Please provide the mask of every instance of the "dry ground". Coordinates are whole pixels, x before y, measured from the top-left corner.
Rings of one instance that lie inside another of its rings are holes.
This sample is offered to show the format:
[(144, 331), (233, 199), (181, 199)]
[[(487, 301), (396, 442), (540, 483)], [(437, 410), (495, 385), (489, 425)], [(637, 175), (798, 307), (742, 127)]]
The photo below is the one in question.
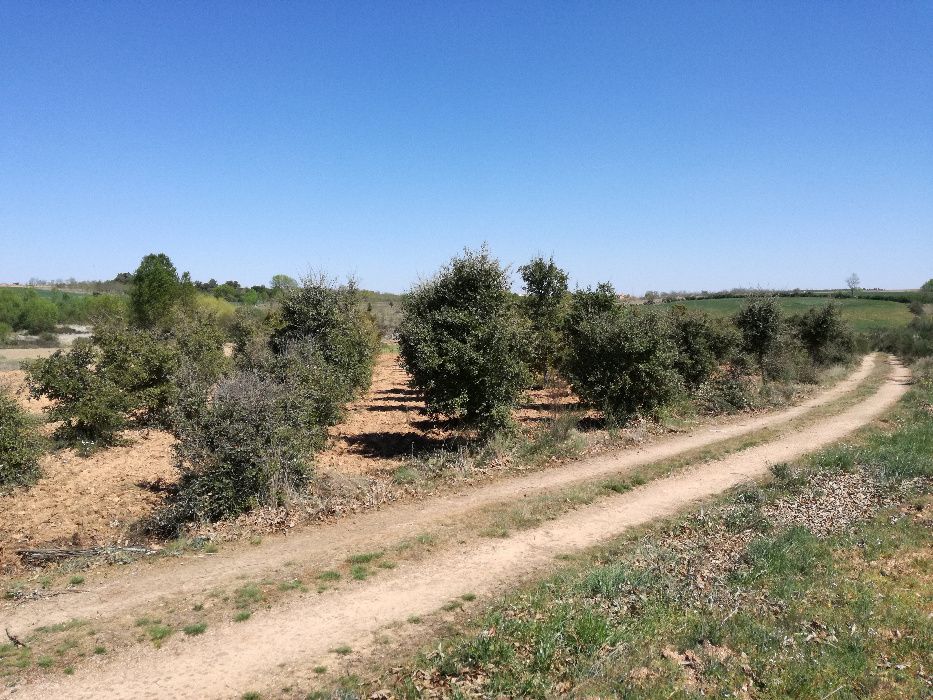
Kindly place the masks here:
[[(172, 467), (172, 436), (157, 430), (132, 430), (124, 435), (128, 444), (101, 450), (85, 458), (72, 450), (51, 451), (42, 458), (42, 479), (29, 490), (19, 489), (0, 497), (0, 572), (10, 572), (19, 564), (15, 549), (72, 544), (82, 546), (104, 545), (127, 542), (131, 524), (152, 513), (164, 497), (146, 486), (157, 481), (172, 482), (177, 476)], [(431, 420), (421, 412), (423, 404), (407, 386), (407, 375), (399, 366), (395, 354), (379, 355), (371, 389), (363, 399), (351, 405), (345, 421), (332, 430), (332, 446), (318, 457), (319, 470), (342, 475), (364, 475), (392, 473), (411, 454), (439, 448), (456, 438), (456, 433), (443, 423)], [(575, 401), (566, 389), (549, 392), (533, 392), (517, 416), (526, 427), (546, 418), (553, 404), (566, 405)], [(31, 413), (40, 414), (49, 401), (29, 399), (22, 370), (0, 371), (0, 387), (12, 392)], [(24, 360), (42, 355), (41, 350), (2, 350)]]
[[(372, 635), (408, 618), (432, 613), (463, 594), (496, 596), (516, 580), (545, 570), (557, 554), (592, 545), (610, 536), (767, 473), (768, 465), (787, 461), (842, 438), (884, 413), (905, 393), (909, 372), (894, 364), (889, 378), (877, 391), (838, 412), (799, 427), (787, 427), (783, 435), (764, 444), (707, 462), (625, 493), (609, 496), (506, 539), (475, 539), (451, 546), (419, 561), (407, 561), (371, 580), (354, 582), (331, 592), (298, 594), (245, 623), (223, 622), (194, 638), (172, 637), (161, 649), (139, 646), (85, 664), (69, 676), (51, 676), (17, 689), (16, 697), (134, 698), (149, 697), (232, 697), (257, 687), (307, 686), (314, 683), (312, 668), (318, 664), (335, 665), (344, 654), (366, 654), (378, 646)], [(78, 595), (42, 600), (6, 612), (12, 624), (33, 624), (51, 614), (67, 618), (100, 607), (101, 623), (120, 596), (106, 595), (92, 603)], [(426, 516), (432, 503), (417, 511), (395, 508), (357, 519), (351, 528), (342, 527), (343, 536), (389, 546), (391, 520), (400, 532)], [(628, 451), (613, 460), (603, 456), (601, 470), (593, 462), (571, 465), (523, 479), (532, 480), (561, 472), (568, 483), (580, 478), (580, 469), (590, 478), (624, 470), (624, 461), (637, 462), (639, 454)], [(788, 413), (803, 417), (817, 406), (852, 391), (869, 374), (870, 361), (851, 379), (800, 407), (758, 420), (762, 425), (789, 421)], [(324, 527), (311, 529), (271, 544), (272, 548), (286, 546), (297, 557), (303, 551), (317, 549), (327, 539)], [(168, 597), (192, 580), (190, 566), (172, 585), (137, 577), (124, 583), (137, 590), (157, 586)], [(252, 557), (241, 548), (215, 561), (229, 576), (235, 576)], [(514, 504), (516, 479), (488, 487)], [(718, 436), (693, 434), (670, 439), (696, 445), (718, 441)], [(395, 628), (400, 638), (417, 636), (416, 627), (403, 625)], [(358, 550), (341, 548), (330, 555), (348, 556)], [(218, 583), (208, 579), (196, 583), (209, 586)], [(438, 509), (449, 504), (439, 498)], [(640, 456), (650, 461), (657, 454)], [(471, 520), (469, 510), (460, 517)]]

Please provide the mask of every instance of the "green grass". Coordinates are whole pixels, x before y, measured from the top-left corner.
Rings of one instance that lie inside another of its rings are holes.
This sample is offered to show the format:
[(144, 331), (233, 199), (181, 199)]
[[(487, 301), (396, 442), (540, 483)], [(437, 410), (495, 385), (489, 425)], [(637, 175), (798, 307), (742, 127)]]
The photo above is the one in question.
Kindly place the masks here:
[[(926, 697), (930, 688), (922, 674), (933, 654), (933, 621), (927, 609), (933, 594), (931, 571), (933, 494), (933, 364), (891, 417), (854, 439), (773, 471), (774, 482), (741, 488), (675, 521), (651, 525), (575, 559), (552, 577), (517, 591), (471, 622), (461, 633), (426, 642), (425, 654), (392, 671), (399, 685), (390, 687), (400, 697), (440, 696), (553, 697), (569, 693), (581, 697), (735, 697), (743, 687), (754, 697), (863, 698)], [(837, 517), (848, 517), (854, 502), (835, 486), (854, 482), (879, 494), (897, 494), (898, 503), (824, 532), (813, 529), (827, 521), (815, 504)], [(376, 689), (360, 684), (354, 690), (364, 696)], [(454, 600), (443, 609), (456, 609)]]
[(236, 622), (243, 622), (247, 620), (251, 617), (251, 612), (248, 610), (239, 610), (234, 616), (233, 620)]
[(352, 564), (368, 564), (383, 556), (384, 552), (381, 551), (377, 552), (373, 552), (354, 555), (350, 556), (347, 560), (347, 563)]
[(85, 577), (80, 575), (77, 575), (70, 577), (69, 582), (70, 585), (80, 585), (84, 583)]
[(207, 623), (194, 623), (183, 627), (183, 631), (186, 635), (191, 636), (197, 636), (202, 634), (206, 631), (207, 627)]
[[(851, 323), (855, 331), (861, 332), (905, 326), (912, 318), (906, 304), (898, 302), (855, 298), (834, 300), (840, 307), (844, 318)], [(717, 298), (675, 302), (691, 308), (700, 309), (714, 316), (723, 317), (732, 316), (743, 306), (744, 298)], [(829, 300), (821, 297), (778, 297), (777, 304), (787, 314), (797, 314), (804, 313), (810, 309), (827, 304)], [(668, 308), (667, 304), (657, 308)]]
[(328, 570), (319, 574), (317, 578), (322, 581), (333, 582), (341, 579), (341, 575), (338, 571)]

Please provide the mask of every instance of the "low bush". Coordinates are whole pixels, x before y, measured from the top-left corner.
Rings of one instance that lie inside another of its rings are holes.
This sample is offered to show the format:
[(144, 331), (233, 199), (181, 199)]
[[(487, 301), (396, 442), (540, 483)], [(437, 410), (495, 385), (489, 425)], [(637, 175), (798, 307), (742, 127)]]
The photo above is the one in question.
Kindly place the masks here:
[(671, 339), (666, 318), (657, 313), (619, 306), (611, 285), (602, 285), (595, 290), (588, 289), (573, 293), (565, 331), (567, 350), (562, 366), (563, 372), (580, 398), (603, 411), (609, 419), (622, 420), (640, 412), (652, 412), (671, 401), (681, 388), (681, 380), (675, 367), (678, 355), (676, 347)]
[(212, 317), (199, 314), (185, 315), (177, 313), (169, 329), (142, 329), (129, 327), (119, 319), (97, 325), (91, 341), (82, 339), (76, 342), (70, 351), (58, 351), (50, 357), (26, 363), (27, 378), (32, 396), (45, 396), (54, 401), (47, 410), (51, 419), (63, 422), (57, 434), (72, 444), (113, 444), (118, 432), (130, 423), (166, 426), (173, 406), (178, 400), (184, 383), (189, 391), (191, 382), (197, 379), (197, 386), (206, 391), (220, 376), (226, 365), (222, 347), (223, 334)]
[(403, 318), (398, 331), (401, 360), (411, 376), (411, 384), (422, 393), (429, 411), (459, 418), (487, 433), (511, 424), (511, 415), (530, 379), (526, 363), (527, 339), (510, 299), (509, 274), (484, 248), (477, 251), (465, 250), (461, 256), (453, 258), (436, 276), (414, 288), (406, 299)]
[(706, 313), (689, 310), (681, 305), (674, 305), (669, 315), (671, 337), (677, 350), (675, 367), (688, 389), (694, 390), (709, 379), (721, 365), (731, 358), (739, 343), (738, 334), (734, 326), (721, 320), (714, 319)]
[(742, 336), (742, 349), (756, 358), (763, 378), (767, 379), (769, 375), (765, 363), (766, 358), (778, 347), (784, 326), (783, 317), (775, 299), (771, 297), (756, 296), (747, 298), (743, 306), (733, 319)]
[(272, 333), (271, 346), (279, 354), (294, 342), (308, 342), (346, 383), (348, 399), (358, 396), (370, 386), (376, 356), (380, 346), (380, 340), (372, 317), (361, 308), (359, 292), (353, 280), (343, 285), (337, 285), (320, 276), (306, 278), (300, 287), (286, 289), (282, 296), (277, 329)]
[(842, 317), (841, 310), (837, 304), (831, 302), (821, 307), (813, 308), (804, 314), (793, 319), (797, 335), (814, 363), (822, 365), (850, 362), (855, 350), (855, 341), (852, 331)]
[(325, 446), (328, 428), (341, 420), (347, 396), (346, 380), (309, 339), (290, 343), (274, 353), (267, 345), (264, 350), (240, 359), (239, 368), (229, 377), (221, 380), (214, 391), (205, 391), (203, 378), (190, 378), (175, 408), (172, 429), (176, 437), (176, 465), (182, 475), (170, 506), (149, 525), (163, 535), (175, 534), (182, 523), (193, 520), (213, 520), (238, 514), (260, 505), (277, 505), (290, 499), (312, 475), (313, 454)]
[(921, 358), (933, 356), (933, 316), (917, 316), (905, 327), (876, 332), (871, 339), (872, 345), (878, 349), (895, 354), (908, 362)]
[(129, 396), (96, 369), (100, 354), (87, 339), (78, 339), (69, 351), (59, 350), (47, 358), (24, 363), (31, 396), (35, 398), (43, 396), (51, 400), (51, 404), (45, 409), (50, 420), (62, 422), (56, 434), (71, 444), (86, 447), (95, 444), (113, 444), (116, 440), (117, 434), (127, 423), (126, 414), (130, 407)]
[(31, 485), (39, 477), (39, 467), (38, 460), (43, 450), (43, 441), (37, 430), (34, 419), (10, 396), (0, 390), (0, 490), (13, 486)]
[(168, 512), (162, 515), (163, 527), (176, 527), (182, 522), (193, 520), (214, 520), (246, 511), (259, 504), (275, 505), (289, 497), (307, 478), (309, 466), (306, 460), (314, 438), (305, 433), (291, 410), (294, 402), (289, 386), (255, 372), (239, 371), (219, 383), (212, 399), (199, 411), (176, 425), (176, 463), (181, 472), (177, 495)]

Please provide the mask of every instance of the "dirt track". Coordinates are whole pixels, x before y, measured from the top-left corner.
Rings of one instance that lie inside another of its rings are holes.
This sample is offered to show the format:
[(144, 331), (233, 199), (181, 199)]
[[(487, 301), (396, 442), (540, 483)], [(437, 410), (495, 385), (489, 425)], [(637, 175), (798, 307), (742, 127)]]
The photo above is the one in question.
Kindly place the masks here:
[(387, 543), (418, 535), (435, 526), (462, 519), (465, 514), (491, 504), (512, 501), (538, 493), (626, 471), (768, 427), (779, 426), (803, 415), (814, 408), (834, 401), (857, 386), (871, 371), (878, 356), (868, 356), (853, 373), (830, 389), (792, 408), (659, 441), (641, 449), (605, 455), (524, 476), (500, 480), (484, 486), (429, 500), (405, 503), (335, 522), (303, 529), (288, 536), (268, 540), (260, 547), (244, 547), (207, 558), (184, 559), (140, 576), (126, 576), (113, 579), (80, 595), (48, 598), (5, 610), (0, 602), (0, 618), (14, 630), (23, 630), (77, 618), (112, 617), (162, 598), (168, 590), (175, 596), (198, 594), (205, 590), (228, 583), (236, 577), (263, 577), (295, 559), (322, 569), (332, 568), (350, 553), (382, 548)]
[[(374, 580), (355, 583), (332, 594), (300, 596), (246, 623), (219, 625), (196, 639), (172, 639), (161, 651), (138, 647), (99, 663), (89, 663), (68, 678), (42, 681), (19, 689), (15, 697), (124, 698), (161, 697), (229, 697), (261, 685), (273, 674), (308, 679), (310, 667), (324, 659), (335, 646), (346, 644), (363, 653), (371, 646), (372, 633), (391, 622), (436, 611), (442, 604), (461, 594), (495, 595), (511, 582), (546, 569), (558, 553), (589, 546), (643, 522), (672, 513), (689, 504), (766, 473), (769, 464), (790, 460), (840, 439), (889, 409), (906, 390), (907, 369), (894, 365), (891, 377), (876, 393), (836, 415), (772, 441), (650, 483), (631, 492), (607, 498), (505, 540), (474, 541), (421, 562), (404, 564)], [(367, 533), (383, 541), (412, 528), (399, 517), (420, 520), (435, 511), (468, 510), (484, 498), (508, 499), (535, 487), (544, 488), (626, 469), (626, 465), (653, 461), (736, 434), (786, 421), (853, 388), (871, 369), (867, 361), (853, 378), (805, 405), (711, 435), (691, 435), (616, 459), (605, 457), (522, 479), (499, 483), (470, 495), (445, 500), (442, 508), (420, 503), (409, 509), (389, 509), (340, 528), (355, 533), (329, 539), (321, 527), (277, 543), (275, 548), (205, 561), (194, 567), (175, 567), (171, 588), (167, 579), (154, 584), (174, 593), (192, 583), (198, 589), (217, 576), (276, 564), (271, 559), (322, 547), (340, 557), (358, 549), (345, 546)], [(23, 607), (13, 613), (15, 622), (29, 624), (41, 619), (87, 614), (75, 610), (89, 604), (66, 595), (66, 601)], [(115, 582), (124, 589), (102, 587), (99, 612), (114, 613), (114, 597), (137, 594), (153, 585), (152, 577), (134, 582)]]

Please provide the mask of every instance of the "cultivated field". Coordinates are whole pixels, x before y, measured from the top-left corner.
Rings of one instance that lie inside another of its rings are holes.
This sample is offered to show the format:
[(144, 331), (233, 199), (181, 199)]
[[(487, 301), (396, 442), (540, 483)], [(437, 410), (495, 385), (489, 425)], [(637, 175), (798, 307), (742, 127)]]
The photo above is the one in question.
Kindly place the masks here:
[[(853, 299), (837, 299), (831, 300), (841, 307), (843, 317), (859, 332), (866, 332), (904, 326), (911, 320), (912, 316), (906, 304), (899, 302), (857, 298)], [(698, 309), (719, 317), (733, 316), (742, 306), (744, 299), (737, 298), (717, 298), (690, 300), (675, 302), (691, 308)], [(776, 302), (786, 314), (801, 314), (811, 309), (821, 307), (830, 302), (825, 297), (778, 297)]]

